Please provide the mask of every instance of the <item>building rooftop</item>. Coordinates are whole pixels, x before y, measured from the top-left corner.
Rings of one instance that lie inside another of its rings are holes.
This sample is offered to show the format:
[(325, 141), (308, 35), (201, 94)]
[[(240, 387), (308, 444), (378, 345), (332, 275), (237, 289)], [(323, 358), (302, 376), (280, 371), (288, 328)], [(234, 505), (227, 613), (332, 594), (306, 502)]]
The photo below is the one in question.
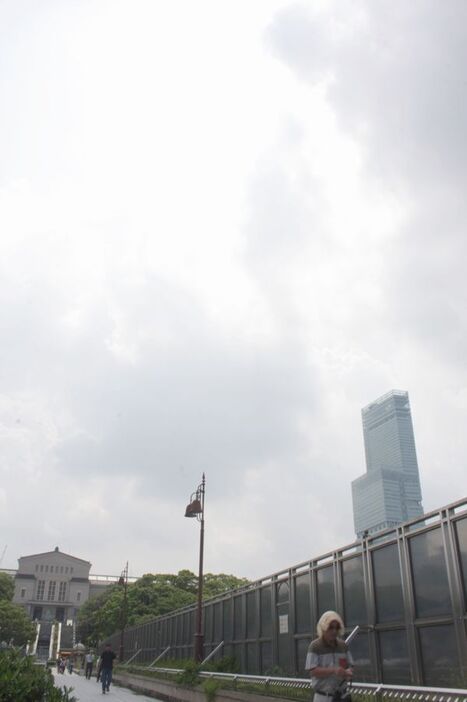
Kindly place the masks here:
[(395, 389), (392, 389), (381, 396), (367, 405), (362, 409), (362, 414), (367, 412), (374, 407), (384, 403), (387, 400), (395, 396), (408, 398), (408, 393), (409, 392)]

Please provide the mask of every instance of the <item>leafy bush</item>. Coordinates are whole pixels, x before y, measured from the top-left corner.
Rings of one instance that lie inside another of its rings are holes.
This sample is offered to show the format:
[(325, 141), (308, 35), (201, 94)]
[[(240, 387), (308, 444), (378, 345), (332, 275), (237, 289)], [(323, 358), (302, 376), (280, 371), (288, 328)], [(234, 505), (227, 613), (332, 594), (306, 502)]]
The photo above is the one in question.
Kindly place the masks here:
[(230, 673), (240, 673), (240, 668), (238, 660), (233, 656), (225, 656), (216, 661), (210, 662), (203, 666), (203, 670), (215, 672)]
[(64, 687), (63, 690), (55, 687), (53, 677), (49, 670), (42, 666), (36, 665), (31, 657), (24, 657), (18, 651), (11, 649), (0, 650), (0, 702), (77, 702), (75, 697), (71, 696), (72, 689)]
[(205, 665), (201, 666), (195, 663), (193, 659), (168, 659), (159, 661), (155, 669), (157, 672), (157, 666), (164, 668), (173, 668), (182, 670), (176, 680), (182, 684), (186, 684), (190, 686), (195, 685), (199, 680), (198, 675), (200, 671), (230, 673), (236, 673), (240, 672), (239, 664), (237, 660), (234, 656), (227, 656), (215, 661), (208, 661)]
[(277, 665), (273, 665), (273, 666), (265, 671), (265, 675), (267, 676), (276, 677), (287, 677), (286, 673), (281, 667)]
[(217, 692), (221, 687), (221, 683), (217, 680), (211, 678), (204, 681), (203, 685), (203, 689), (206, 695), (207, 702), (214, 702)]
[(176, 677), (176, 682), (181, 685), (193, 687), (199, 683), (200, 679), (199, 675), (200, 669), (200, 665), (193, 660), (189, 660), (184, 666), (182, 671)]

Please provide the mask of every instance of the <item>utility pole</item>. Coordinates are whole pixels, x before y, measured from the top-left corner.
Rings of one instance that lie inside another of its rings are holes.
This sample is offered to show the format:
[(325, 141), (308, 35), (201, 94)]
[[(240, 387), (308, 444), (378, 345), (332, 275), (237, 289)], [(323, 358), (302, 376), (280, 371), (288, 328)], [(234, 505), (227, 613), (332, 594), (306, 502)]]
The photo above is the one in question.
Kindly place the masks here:
[(127, 598), (128, 586), (128, 560), (125, 567), (122, 572), (118, 582), (118, 585), (123, 587), (123, 605), (121, 615), (121, 632), (119, 652), (119, 660), (121, 664), (124, 659), (124, 635), (128, 617), (128, 602)]
[(200, 523), (199, 571), (198, 582), (197, 611), (196, 609), (196, 629), (194, 639), (194, 660), (200, 664), (203, 660), (204, 642), (202, 613), (203, 579), (204, 534), (204, 515), (205, 493), (205, 474), (203, 473), (201, 482), (194, 493), (190, 496), (190, 502), (186, 508), (185, 517), (196, 518)]

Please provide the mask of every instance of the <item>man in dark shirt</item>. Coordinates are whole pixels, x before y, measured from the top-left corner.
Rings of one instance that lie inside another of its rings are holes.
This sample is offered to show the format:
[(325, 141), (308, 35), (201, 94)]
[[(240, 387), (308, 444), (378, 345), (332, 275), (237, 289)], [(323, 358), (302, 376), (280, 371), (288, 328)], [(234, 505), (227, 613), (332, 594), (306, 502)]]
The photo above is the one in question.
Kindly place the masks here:
[(112, 680), (112, 676), (113, 662), (117, 655), (111, 650), (111, 646), (109, 643), (105, 645), (105, 648), (100, 657), (101, 664), (100, 671), (101, 669), (102, 693), (104, 694), (109, 691), (110, 685)]

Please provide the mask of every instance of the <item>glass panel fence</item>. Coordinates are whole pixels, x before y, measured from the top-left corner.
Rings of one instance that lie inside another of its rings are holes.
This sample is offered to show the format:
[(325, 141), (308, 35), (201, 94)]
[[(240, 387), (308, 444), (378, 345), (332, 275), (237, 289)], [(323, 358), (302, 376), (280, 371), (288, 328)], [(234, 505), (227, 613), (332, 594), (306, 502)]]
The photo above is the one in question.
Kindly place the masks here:
[(260, 589), (260, 617), (261, 637), (267, 637), (271, 636), (272, 626), (271, 627), (272, 617), (271, 607), (272, 609), (271, 586)]
[(449, 592), (446, 563), (441, 530), (438, 528), (415, 536), (410, 539), (410, 549), (412, 560), (412, 569), (414, 585), (414, 591), (417, 617), (427, 617), (437, 615), (446, 615), (451, 613), (451, 604)]
[(244, 638), (243, 606), (243, 596), (241, 595), (234, 598), (234, 637), (237, 641)]
[(467, 610), (467, 519), (463, 519), (456, 522), (456, 531), (462, 575), (463, 576), (464, 602)]
[(345, 624), (349, 627), (358, 624), (367, 624), (367, 616), (363, 578), (363, 565), (361, 556), (358, 557), (349, 559), (342, 562), (342, 571), (344, 602), (344, 608)]
[(335, 600), (334, 581), (334, 570), (332, 565), (319, 569), (317, 572), (318, 605), (318, 616), (328, 610), (335, 610), (336, 606)]
[(295, 590), (296, 612), (296, 633), (305, 633), (310, 631), (311, 627), (311, 614), (310, 585), (310, 573), (305, 573), (295, 577)]
[(435, 626), (423, 627), (419, 629), (420, 642), (424, 681), (424, 685), (431, 686), (458, 687), (461, 683), (459, 672), (458, 654), (457, 654), (454, 628), (451, 624), (442, 626)]
[(247, 639), (256, 638), (258, 634), (257, 627), (257, 613), (256, 596), (256, 592), (249, 592), (246, 597), (247, 613)]
[(373, 574), (376, 603), (377, 621), (380, 623), (395, 621), (403, 621), (404, 617), (404, 609), (400, 565), (397, 544), (392, 544), (376, 550), (372, 554)]
[(223, 635), (224, 641), (229, 641), (233, 639), (232, 622), (232, 600), (228, 599), (223, 601)]
[(410, 666), (407, 641), (407, 636), (405, 630), (388, 631), (379, 632), (379, 639), (382, 673), (382, 681), (386, 684), (402, 684), (409, 685), (411, 681)]

